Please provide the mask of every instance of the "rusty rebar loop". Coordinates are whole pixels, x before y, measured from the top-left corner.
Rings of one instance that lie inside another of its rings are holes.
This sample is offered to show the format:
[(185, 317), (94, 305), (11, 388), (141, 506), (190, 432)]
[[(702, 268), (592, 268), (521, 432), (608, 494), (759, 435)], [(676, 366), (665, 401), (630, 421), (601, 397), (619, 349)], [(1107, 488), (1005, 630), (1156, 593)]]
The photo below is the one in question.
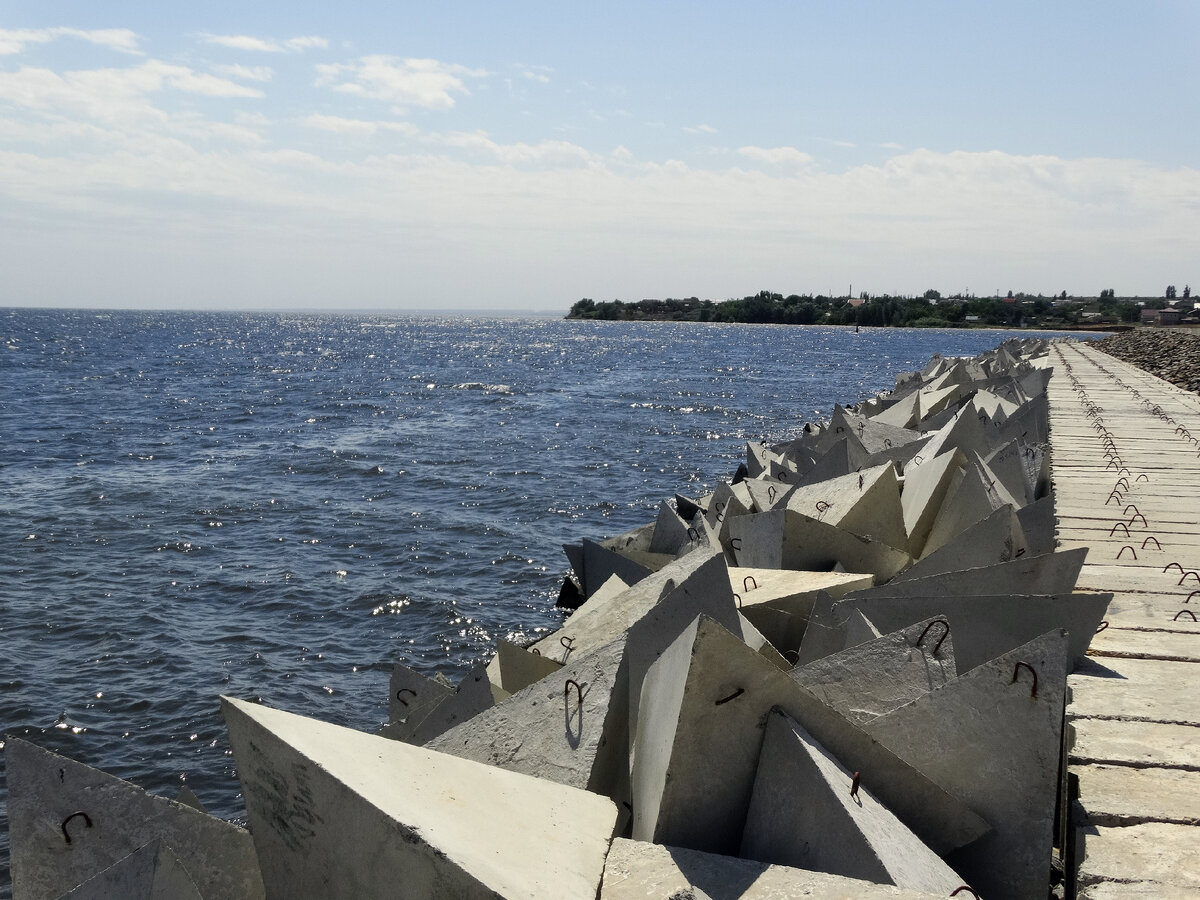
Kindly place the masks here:
[(1180, 580), (1177, 582), (1177, 586), (1182, 586), (1187, 577), (1190, 575), (1195, 578), (1197, 584), (1200, 584), (1200, 573), (1193, 570), (1182, 573)]
[(722, 705), (731, 701), (742, 695), (745, 691), (745, 688), (738, 688), (735, 692), (724, 698), (717, 700), (714, 705)]
[(1124, 491), (1130, 491), (1130, 485), (1127, 478), (1121, 477), (1116, 481), (1114, 486), (1114, 490), (1124, 482)]
[(696, 527), (693, 526), (688, 528), (686, 533), (688, 538), (689, 543), (699, 541), (700, 535)]
[(777, 489), (773, 486), (768, 486), (768, 503), (773, 504), (777, 493)]
[(733, 595), (738, 609), (742, 609), (742, 598), (740, 594), (735, 592)]
[(579, 707), (582, 708), (583, 700), (583, 691), (584, 685), (573, 679), (568, 679), (564, 685), (564, 699), (569, 700), (570, 689), (573, 685), (576, 688)]
[(748, 591), (759, 588), (757, 582), (753, 575), (746, 575), (743, 580), (743, 589), (748, 592)]
[(1126, 537), (1130, 536), (1127, 524), (1123, 522), (1116, 522), (1110, 529), (1110, 537), (1114, 535), (1115, 531), (1118, 527), (1122, 528)]
[(1123, 555), (1124, 550), (1128, 549), (1131, 553), (1133, 559), (1137, 561), (1137, 556), (1136, 551), (1132, 545), (1123, 545), (1119, 550), (1116, 559), (1121, 559)]
[(852, 798), (856, 798), (859, 789), (861, 776), (861, 772), (857, 771), (853, 773), (850, 795)]
[(1184, 609), (1186, 610), (1181, 610), (1174, 615), (1172, 621), (1177, 621), (1182, 614), (1188, 614), (1191, 618), (1193, 622), (1198, 622), (1197, 618), (1194, 612), (1189, 609)]
[(1195, 590), (1188, 595), (1188, 597), (1183, 600), (1183, 603), (1189, 603), (1192, 598), (1198, 594), (1200, 594), (1200, 590)]
[(74, 818), (81, 817), (84, 819), (86, 827), (90, 829), (93, 827), (93, 823), (89, 815), (83, 811), (75, 811), (66, 817), (62, 822), (60, 827), (65, 841), (68, 845), (72, 843), (72, 839), (68, 831), (67, 826)]
[(1107, 506), (1113, 499), (1115, 497), (1119, 505), (1123, 501), (1123, 497), (1117, 490), (1113, 490), (1106, 501), (1105, 505)]
[(916, 641), (915, 646), (919, 647), (922, 643), (926, 635), (932, 626), (939, 624), (944, 625), (944, 630), (941, 636), (935, 644), (931, 656), (936, 657), (941, 646), (944, 641), (949, 634), (951, 629), (949, 622), (943, 618), (930, 620), (925, 627)]
[(1144, 516), (1139, 512), (1130, 518), (1129, 523), (1131, 526), (1135, 520), (1139, 518), (1142, 520), (1142, 527), (1148, 527), (1148, 523)]
[(1169, 571), (1173, 567), (1177, 568), (1181, 574), (1185, 571), (1180, 563), (1173, 561), (1165, 566), (1163, 570), (1164, 574)]
[(402, 698), (405, 693), (410, 694), (415, 698), (417, 695), (414, 690), (407, 688), (401, 688), (396, 691), (395, 697), (397, 701), (407, 707), (410, 704)]
[(1110, 624), (1108, 620), (1102, 620), (1097, 627), (1095, 633), (1097, 634), (1107, 629)]
[(1151, 541), (1153, 541), (1156, 549), (1162, 550), (1161, 544), (1155, 536), (1152, 535), (1145, 538), (1142, 544), (1142, 550), (1146, 549), (1146, 545)]
[(979, 896), (972, 888), (967, 885), (962, 885), (954, 890), (949, 896), (953, 897), (957, 896), (960, 892), (968, 891), (975, 900), (980, 900)]
[(1038, 677), (1035, 669), (1029, 664), (1023, 661), (1018, 661), (1014, 667), (1012, 678), (1010, 684), (1017, 682), (1020, 669), (1023, 667), (1028, 670), (1032, 677), (1033, 681), (1030, 695), (1032, 700), (1037, 698), (1038, 684)]

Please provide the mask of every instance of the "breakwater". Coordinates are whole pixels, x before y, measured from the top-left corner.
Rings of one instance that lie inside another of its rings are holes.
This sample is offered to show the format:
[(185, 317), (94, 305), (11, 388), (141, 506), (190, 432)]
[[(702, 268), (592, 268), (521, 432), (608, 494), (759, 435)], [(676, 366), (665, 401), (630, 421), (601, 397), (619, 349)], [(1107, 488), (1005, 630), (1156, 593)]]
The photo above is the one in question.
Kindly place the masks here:
[[(800, 886), (855, 876), (917, 890), (974, 887), (987, 896), (1024, 896), (1050, 878), (1065, 673), (1104, 613), (1104, 599), (1071, 593), (1082, 555), (1053, 553), (1053, 503), (1046, 474), (1045, 347), (1014, 345), (971, 361), (939, 361), (898, 381), (895, 391), (834, 415), (786, 444), (749, 446), (743, 470), (711, 494), (681, 497), (661, 507), (655, 521), (616, 538), (570, 546), (575, 578), (563, 594), (586, 601), (559, 631), (530, 646), (502, 645), (494, 664), (449, 687), (400, 667), (394, 674), (391, 723), (393, 743), (232, 700), (226, 707), (261, 871), (272, 894), (302, 894), (323, 883), (361, 896), (397, 879), (386, 866), (416, 866), (443, 878), (515, 895), (568, 876), (585, 896), (604, 876), (606, 896), (646, 878), (683, 878), (714, 896), (755, 866)], [(814, 861), (778, 838), (797, 833), (788, 813), (820, 808), (810, 827), (844, 835)], [(521, 821), (496, 847), (483, 832), (457, 837), (466, 822), (501, 818)], [(980, 749), (1018, 728), (1017, 757)], [(424, 773), (413, 788), (371, 780), (405, 769)], [(519, 808), (504, 804), (535, 789), (512, 774), (537, 777), (539, 796)], [(57, 765), (16, 743), (30, 772)], [(782, 808), (770, 805), (776, 786), (804, 785)], [(541, 846), (573, 821), (572, 845)], [(432, 816), (416, 822), (412, 789)], [(362, 819), (376, 823), (365, 836), (347, 829)], [(160, 844), (153, 853), (158, 869), (172, 867)], [(386, 865), (361, 847), (376, 838)], [(68, 824), (90, 834), (90, 814)], [(71, 806), (71, 791), (55, 789), (60, 802)], [(28, 793), (11, 809), (30, 809)], [(657, 853), (673, 845), (670, 865)]]
[(1139, 329), (1104, 338), (1096, 343), (1096, 347), (1111, 356), (1145, 371), (1180, 388), (1195, 393), (1200, 392), (1200, 342), (1191, 330)]

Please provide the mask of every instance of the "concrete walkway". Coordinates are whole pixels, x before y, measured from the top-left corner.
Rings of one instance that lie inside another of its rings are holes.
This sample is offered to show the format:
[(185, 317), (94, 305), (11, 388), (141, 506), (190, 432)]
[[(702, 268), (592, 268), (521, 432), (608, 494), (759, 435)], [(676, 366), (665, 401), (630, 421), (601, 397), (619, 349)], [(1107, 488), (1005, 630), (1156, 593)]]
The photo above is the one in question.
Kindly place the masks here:
[(1090, 547), (1077, 589), (1114, 592), (1106, 623), (1093, 639), (1088, 661), (1070, 677), (1067, 707), (1070, 806), (1066, 838), (1066, 864), (1079, 898), (1200, 896), (1200, 621), (1200, 398), (1078, 342), (1057, 342), (1048, 358), (1055, 371), (1049, 385), (1053, 477), (1061, 548)]

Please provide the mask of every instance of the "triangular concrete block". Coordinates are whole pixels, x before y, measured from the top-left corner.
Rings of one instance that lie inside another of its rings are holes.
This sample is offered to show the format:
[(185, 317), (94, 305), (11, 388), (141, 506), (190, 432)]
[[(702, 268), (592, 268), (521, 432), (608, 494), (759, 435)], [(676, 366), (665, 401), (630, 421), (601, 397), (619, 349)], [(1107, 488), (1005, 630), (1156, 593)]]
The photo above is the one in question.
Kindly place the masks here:
[(860, 727), (878, 716), (887, 714), (953, 679), (956, 674), (954, 650), (950, 628), (943, 617), (935, 617), (847, 648), (816, 661), (791, 669), (790, 677), (827, 705), (841, 713), (852, 723)]
[(207, 809), (199, 798), (188, 785), (183, 785), (177, 793), (175, 798), (176, 802), (183, 804), (204, 813), (207, 813)]
[(776, 705), (800, 722), (847, 766), (877, 772), (881, 799), (924, 840), (941, 852), (975, 839), (986, 826), (974, 814), (916, 771), (882, 749), (847, 721), (754, 652), (717, 623), (702, 616), (680, 636), (651, 668), (643, 684), (640, 721), (633, 762), (633, 838), (717, 852), (736, 853), (746, 816), (765, 716)]
[(648, 552), (675, 555), (687, 540), (687, 525), (667, 500), (663, 500), (660, 505), (653, 531), (653, 535)]
[(788, 497), (795, 490), (795, 486), (775, 479), (765, 478), (749, 479), (743, 483), (753, 501), (754, 509), (758, 512), (764, 512), (785, 506)]
[(951, 385), (947, 387), (932, 387), (921, 390), (918, 395), (919, 399), (918, 415), (921, 420), (925, 420), (947, 408), (952, 402), (960, 396), (961, 390), (960, 385)]
[(964, 883), (962, 879), (876, 799), (868, 782), (860, 785), (858, 776), (829, 754), (799, 723), (776, 708), (769, 715), (739, 855), (745, 858), (822, 872), (946, 896)]
[(628, 798), (628, 676), (622, 665), (625, 643), (619, 639), (588, 655), (572, 659), (570, 664), (427, 743), (425, 748), (598, 793), (619, 800)]
[(993, 830), (977, 842), (950, 855), (948, 860), (982, 896), (1007, 900), (1045, 895), (1049, 878), (1062, 739), (1061, 734), (1069, 654), (1066, 633), (1058, 629), (1029, 642), (867, 725), (867, 731), (982, 814)]
[(934, 521), (954, 480), (954, 476), (965, 468), (967, 461), (965, 456), (954, 447), (936, 457), (928, 458), (919, 464), (906, 466), (901, 497), (905, 528), (908, 535), (907, 549), (916, 559), (920, 556)]
[(735, 568), (729, 570), (731, 582), (737, 597), (742, 615), (781, 653), (787, 656), (798, 649), (815, 600), (822, 591), (838, 599), (849, 592), (867, 589), (874, 583), (874, 577), (868, 574), (804, 571), (783, 569)]
[(490, 707), (496, 702), (496, 695), (484, 665), (478, 664), (471, 669), (452, 693), (443, 699), (423, 717), (412, 734), (411, 743), (423, 744)]
[(790, 510), (776, 510), (769, 512), (739, 517), (730, 524), (730, 539), (738, 567), (781, 568), (814, 571), (832, 571), (839, 563), (844, 571), (870, 574), (881, 580), (887, 580), (910, 564), (911, 558), (904, 552), (881, 542), (871, 540)]
[(1057, 521), (1053, 496), (1044, 496), (1017, 510), (1017, 517), (1026, 541), (1027, 553), (1040, 555), (1052, 553), (1056, 545), (1056, 535)]
[(1023, 442), (1015, 439), (1007, 442), (984, 457), (984, 462), (1009, 494), (1015, 498), (1015, 504), (1018, 509), (1035, 499), (1031, 487), (1028, 483), (1023, 462), (1026, 448)]
[(747, 514), (752, 504), (744, 482), (737, 487), (742, 491), (735, 490), (729, 483), (721, 482), (715, 489), (706, 514), (706, 518), (710, 526), (717, 530), (718, 535), (724, 540), (727, 531), (728, 521), (734, 517)]
[(828, 450), (823, 452), (815, 461), (813, 466), (798, 481), (799, 485), (817, 484), (830, 479), (843, 476), (855, 471), (865, 464), (869, 455), (860, 442), (853, 434), (848, 433), (841, 436)]
[(455, 692), (452, 686), (422, 675), (409, 667), (400, 663), (394, 663), (389, 684), (389, 721), (379, 733), (393, 740), (411, 741), (419, 725), (429, 713)]
[(887, 464), (814, 484), (798, 487), (787, 499), (788, 508), (851, 532), (899, 548), (907, 546), (908, 539), (905, 527), (898, 480), (893, 465)]
[(64, 895), (63, 900), (177, 900), (203, 900), (201, 893), (172, 850), (158, 839), (141, 848)]
[(1018, 516), (1009, 504), (995, 510), (982, 519), (932, 549), (934, 539), (926, 544), (924, 556), (897, 577), (902, 580), (920, 578), (942, 573), (994, 565), (1019, 558), (1027, 553), (1028, 549)]
[(919, 419), (919, 409), (920, 399), (919, 392), (914, 391), (906, 397), (891, 405), (871, 418), (878, 423), (904, 429), (910, 429)]
[(165, 798), (152, 796), (133, 784), (13, 737), (6, 738), (4, 751), (8, 791), (7, 806), (11, 847), (11, 869), (14, 897), (57, 898), (159, 838), (172, 847), (204, 898), (254, 898), (265, 896), (251, 837), (245, 830)]
[(994, 482), (985, 477), (976, 459), (971, 459), (957, 484), (950, 489), (932, 525), (922, 552), (922, 559), (956, 538), (973, 525), (985, 519), (1004, 505), (1010, 505), (1015, 512), (1015, 505), (1006, 497), (1002, 499), (996, 489)]
[(488, 678), (494, 684), (498, 685), (511, 696), (562, 668), (561, 662), (531, 651), (503, 639), (498, 639), (496, 646), (496, 654), (487, 667)]
[(851, 648), (873, 640), (881, 636), (881, 632), (864, 616), (860, 613), (850, 617), (844, 625), (844, 648)]
[(596, 542), (584, 539), (582, 543), (584, 565), (583, 580), (584, 595), (589, 597), (614, 574), (627, 584), (633, 584), (650, 574), (651, 568), (617, 552), (606, 548)]
[(990, 437), (984, 430), (978, 419), (977, 411), (970, 402), (954, 413), (952, 418), (939, 428), (922, 452), (925, 459), (931, 459), (952, 448), (957, 448), (967, 455), (971, 451), (985, 451), (991, 443)]
[(594, 898), (618, 812), (610, 800), (588, 792), (238, 700), (223, 698), (222, 705), (265, 881), (271, 897), (445, 897), (550, 896)]
[(883, 630), (894, 631), (933, 617), (944, 616), (950, 623), (958, 672), (965, 672), (1001, 655), (1051, 629), (1065, 628), (1069, 633), (1069, 651), (1072, 659), (1083, 659), (1093, 636), (1107, 610), (1112, 594), (1077, 593), (1047, 596), (1023, 596), (1017, 595), (948, 597), (939, 591), (932, 597), (897, 597), (872, 594), (869, 598), (847, 598), (836, 602), (833, 607), (834, 622), (843, 623), (856, 608)]
[(848, 598), (878, 594), (882, 596), (940, 596), (951, 599), (963, 596), (996, 595), (1035, 595), (1068, 594), (1074, 591), (1079, 574), (1089, 549), (1081, 548), (1039, 555), (1025, 554), (1018, 558), (993, 565), (952, 571), (916, 578), (898, 577), (878, 588), (857, 589), (842, 595)]
[(995, 439), (1000, 442), (1016, 439), (1021, 439), (1028, 443), (1045, 443), (1049, 438), (1049, 416), (1047, 396), (1044, 394), (1034, 396), (1012, 413), (996, 431)]

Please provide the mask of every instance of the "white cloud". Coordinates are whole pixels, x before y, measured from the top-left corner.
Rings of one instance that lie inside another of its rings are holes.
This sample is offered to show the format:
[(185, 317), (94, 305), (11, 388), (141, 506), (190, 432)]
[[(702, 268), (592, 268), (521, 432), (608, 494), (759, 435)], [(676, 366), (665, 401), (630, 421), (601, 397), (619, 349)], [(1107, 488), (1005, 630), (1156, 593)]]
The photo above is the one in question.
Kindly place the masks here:
[(300, 36), (281, 41), (245, 35), (225, 35), (203, 34), (199, 37), (206, 43), (244, 51), (269, 53), (300, 52), (307, 49), (328, 47), (327, 39), (317, 36)]
[(140, 37), (134, 32), (127, 29), (113, 29), (85, 30), (66, 27), (56, 27), (41, 29), (24, 29), (12, 30), (0, 29), (0, 55), (10, 55), (22, 52), (27, 44), (41, 44), (48, 43), (63, 37), (72, 37), (114, 50), (133, 55), (140, 55), (137, 45)]
[(487, 72), (429, 59), (402, 59), (381, 55), (362, 57), (357, 63), (317, 65), (317, 86), (332, 85), (334, 91), (380, 100), (401, 108), (415, 106), (430, 109), (448, 109), (454, 106), (454, 94), (469, 94), (463, 78), (485, 76)]
[(807, 166), (814, 163), (814, 158), (810, 155), (792, 147), (763, 148), (754, 146), (744, 146), (739, 148), (737, 152), (746, 158), (778, 166), (788, 165), (793, 166)]
[(493, 158), (507, 165), (535, 165), (551, 167), (589, 165), (596, 160), (592, 153), (577, 145), (564, 141), (545, 140), (535, 144), (522, 143), (504, 144), (497, 143), (481, 132), (470, 133), (455, 132), (447, 134), (430, 136), (430, 140), (452, 147), (477, 152)]
[(229, 78), (236, 78), (249, 81), (266, 82), (271, 81), (274, 75), (274, 70), (268, 66), (261, 66), (249, 67), (238, 64), (214, 66), (214, 71)]
[(886, 142), (879, 145), (881, 148), (886, 149), (898, 151), (902, 151), (904, 148), (901, 144), (894, 142)]
[(419, 131), (418, 127), (408, 122), (380, 121), (372, 121), (339, 117), (321, 114), (311, 114), (301, 121), (308, 128), (329, 132), (370, 137), (381, 131), (387, 131), (409, 135), (416, 135)]
[(686, 126), (682, 129), (687, 133), (696, 134), (716, 134), (718, 129), (706, 124), (701, 124), (696, 126)]
[(549, 83), (551, 74), (555, 71), (551, 67), (539, 65), (527, 65), (517, 64), (516, 67), (524, 78), (544, 84)]

